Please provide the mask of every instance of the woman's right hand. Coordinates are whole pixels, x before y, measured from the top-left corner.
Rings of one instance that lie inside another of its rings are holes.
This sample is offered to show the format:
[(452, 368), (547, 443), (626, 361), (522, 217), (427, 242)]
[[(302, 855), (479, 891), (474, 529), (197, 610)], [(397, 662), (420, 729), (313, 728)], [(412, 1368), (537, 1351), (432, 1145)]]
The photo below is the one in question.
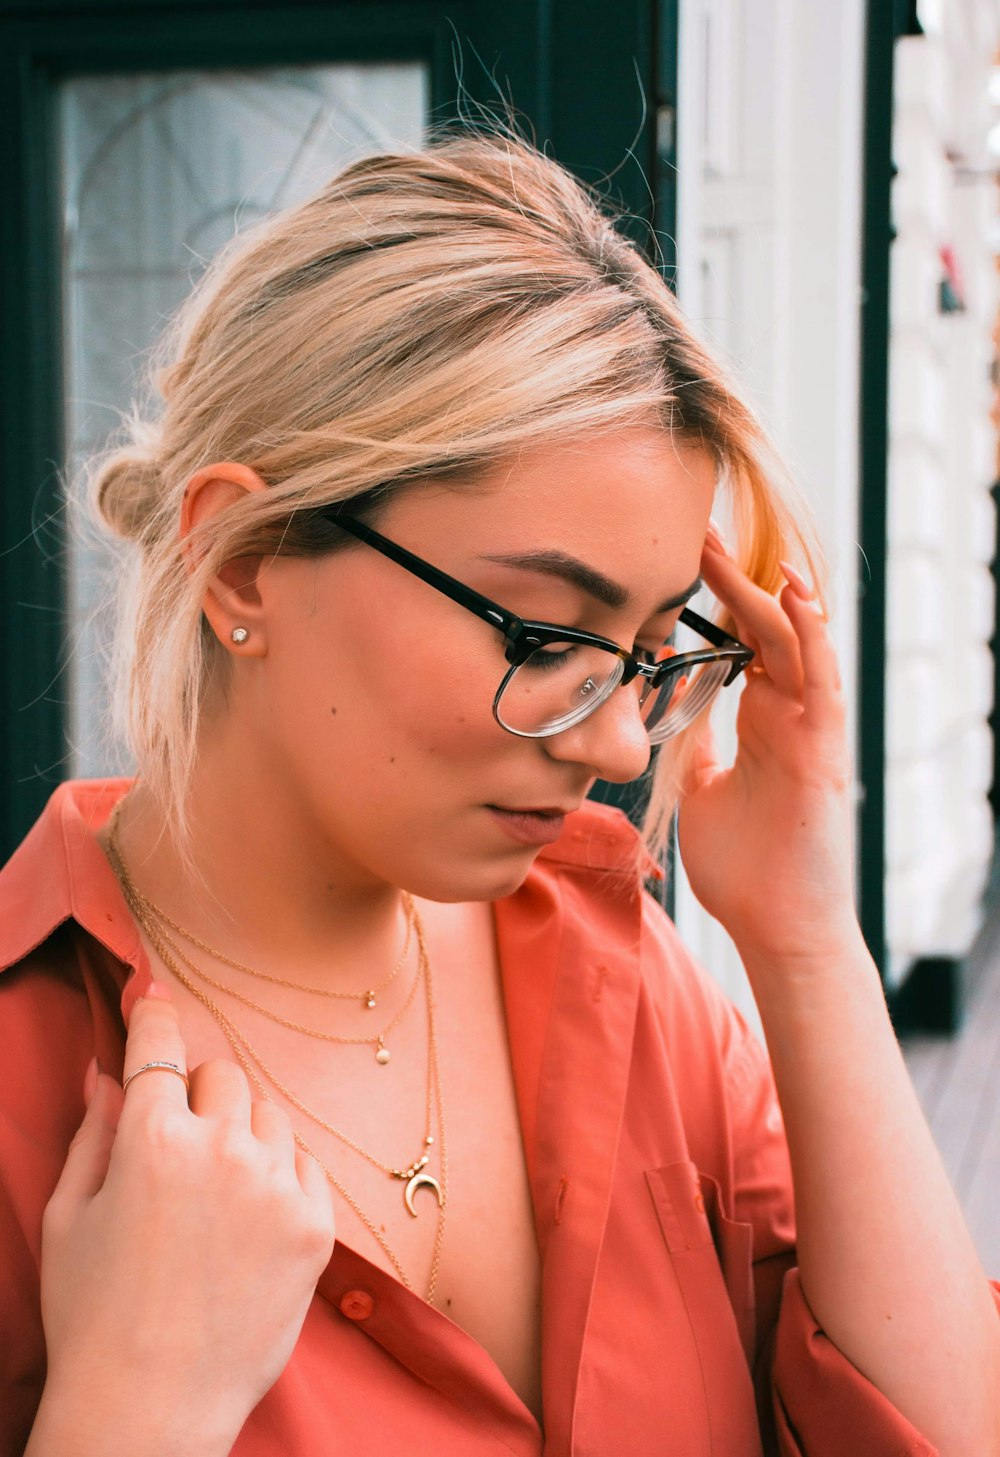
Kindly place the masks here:
[[(151, 1452), (229, 1451), (245, 1419), (284, 1369), (301, 1329), (316, 1283), (333, 1250), (334, 1216), (330, 1186), (317, 1162), (297, 1148), (287, 1114), (270, 1101), (251, 1101), (248, 1081), (238, 1065), (216, 1058), (191, 1073), (189, 1095), (180, 1076), (151, 1069), (130, 1082), (126, 1095), (111, 1077), (90, 1075), (91, 1099), (43, 1221), (41, 1295), (49, 1367), (42, 1407), (46, 1422), (83, 1406), (89, 1422), (110, 1421), (105, 1437), (120, 1436), (123, 1414), (138, 1407)], [(186, 1068), (185, 1048), (167, 988), (157, 983), (132, 1011), (125, 1054), (125, 1077), (148, 1062), (165, 1061)], [(37, 1451), (61, 1450), (61, 1443), (38, 1442)], [(118, 1442), (106, 1440), (102, 1451), (118, 1450)]]

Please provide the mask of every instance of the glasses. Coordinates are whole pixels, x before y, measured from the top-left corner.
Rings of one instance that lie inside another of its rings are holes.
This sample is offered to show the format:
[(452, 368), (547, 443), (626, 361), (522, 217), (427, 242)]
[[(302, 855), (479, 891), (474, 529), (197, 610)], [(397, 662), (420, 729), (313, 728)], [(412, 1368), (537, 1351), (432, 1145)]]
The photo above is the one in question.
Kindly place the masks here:
[(712, 649), (681, 652), (666, 643), (658, 655), (630, 653), (610, 640), (584, 631), (545, 622), (524, 620), (385, 537), (365, 523), (336, 509), (321, 513), (328, 520), (393, 561), (480, 618), (503, 635), (508, 669), (496, 692), (492, 707), (494, 719), (506, 731), (524, 738), (546, 738), (570, 728), (596, 711), (619, 685), (635, 684), (640, 711), (651, 744), (659, 744), (680, 732), (704, 710), (722, 687), (731, 684), (753, 658), (752, 650), (688, 608), (681, 612), (679, 622), (712, 644)]

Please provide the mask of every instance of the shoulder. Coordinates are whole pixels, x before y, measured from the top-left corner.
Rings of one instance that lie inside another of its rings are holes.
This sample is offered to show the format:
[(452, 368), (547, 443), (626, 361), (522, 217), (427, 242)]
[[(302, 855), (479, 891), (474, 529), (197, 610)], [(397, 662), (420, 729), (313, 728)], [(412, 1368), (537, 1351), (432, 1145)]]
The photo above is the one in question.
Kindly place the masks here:
[(0, 973), (21, 963), (35, 950), (41, 951), (59, 929), (71, 920), (123, 961), (132, 960), (138, 948), (138, 937), (114, 875), (97, 838), (114, 806), (131, 785), (129, 780), (67, 781), (54, 791), (37, 820), (0, 873)]
[(82, 1117), (82, 1079), (89, 1059), (96, 1053), (107, 1072), (119, 1071), (124, 1037), (120, 1000), (139, 941), (110, 867), (94, 835), (127, 785), (127, 781), (91, 781), (61, 784), (0, 875), (0, 1017), (6, 1054), (0, 1067), (0, 1174), (5, 1180), (37, 1159), (40, 1185), (61, 1166), (68, 1141)]

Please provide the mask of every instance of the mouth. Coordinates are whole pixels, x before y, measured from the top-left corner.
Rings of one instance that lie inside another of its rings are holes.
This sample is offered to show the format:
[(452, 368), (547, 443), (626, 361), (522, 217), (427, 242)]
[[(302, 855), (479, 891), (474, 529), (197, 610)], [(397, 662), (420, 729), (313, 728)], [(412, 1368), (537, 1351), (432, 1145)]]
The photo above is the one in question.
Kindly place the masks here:
[(566, 815), (573, 812), (579, 806), (510, 807), (487, 805), (487, 809), (498, 825), (513, 839), (519, 843), (540, 846), (557, 840), (562, 832)]
[(567, 815), (574, 812), (580, 807), (578, 803), (568, 806), (520, 806), (512, 807), (493, 804), (487, 805), (487, 808), (502, 813), (520, 816), (525, 815), (530, 815), (553, 818), (563, 818)]

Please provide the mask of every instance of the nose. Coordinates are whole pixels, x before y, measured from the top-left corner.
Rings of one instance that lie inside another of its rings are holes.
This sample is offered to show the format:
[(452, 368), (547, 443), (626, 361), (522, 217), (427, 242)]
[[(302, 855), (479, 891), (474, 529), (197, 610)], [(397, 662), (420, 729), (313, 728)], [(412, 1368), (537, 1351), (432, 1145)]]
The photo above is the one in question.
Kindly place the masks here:
[(625, 783), (637, 778), (644, 773), (649, 763), (651, 748), (645, 726), (641, 717), (638, 697), (630, 686), (615, 690), (602, 705), (585, 719), (565, 730), (541, 741), (550, 757), (558, 761), (581, 764), (599, 778), (612, 783)]

